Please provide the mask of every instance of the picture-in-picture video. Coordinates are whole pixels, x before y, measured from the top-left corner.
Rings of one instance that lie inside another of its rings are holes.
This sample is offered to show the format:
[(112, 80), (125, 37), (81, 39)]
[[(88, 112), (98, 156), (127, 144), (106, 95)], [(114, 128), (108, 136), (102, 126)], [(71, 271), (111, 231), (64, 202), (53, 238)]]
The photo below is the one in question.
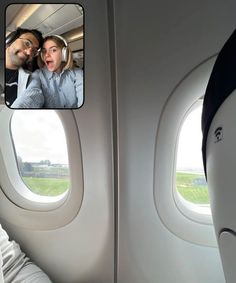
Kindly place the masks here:
[(25, 108), (32, 109), (46, 109), (44, 108), (57, 109), (80, 108), (84, 102), (84, 58), (83, 54), (84, 46), (84, 25), (83, 8), (77, 4), (12, 4), (7, 7), (5, 18), (6, 37), (5, 44), (5, 85), (1, 96), (7, 106), (13, 109), (21, 109)]

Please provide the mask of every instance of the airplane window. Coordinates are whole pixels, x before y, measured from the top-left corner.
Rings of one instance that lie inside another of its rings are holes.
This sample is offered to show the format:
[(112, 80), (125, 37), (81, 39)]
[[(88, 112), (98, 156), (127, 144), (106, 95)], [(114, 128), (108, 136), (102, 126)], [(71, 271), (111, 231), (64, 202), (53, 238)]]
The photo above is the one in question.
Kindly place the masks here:
[(70, 186), (67, 148), (64, 130), (60, 119), (54, 110), (38, 110), (34, 111), (28, 110), (19, 110), (14, 112), (11, 122), (11, 128), (12, 136), (15, 148), (16, 159), (18, 164), (18, 169), (21, 177), (26, 186), (34, 193), (43, 196), (58, 196), (66, 192)]
[(180, 132), (179, 138), (177, 155), (176, 174), (176, 185), (178, 193), (186, 200), (194, 204), (209, 206), (208, 190), (204, 173), (201, 150), (202, 135), (201, 128), (201, 122), (202, 102), (200, 106), (198, 103), (198, 106), (191, 110), (185, 119)]
[(201, 149), (201, 138), (202, 140), (201, 127), (202, 95), (204, 95), (216, 57), (212, 56), (192, 70), (181, 82), (170, 96), (163, 110), (157, 130), (155, 153), (155, 160), (154, 193), (156, 208), (157, 212), (168, 229), (176, 235), (183, 239), (200, 245), (213, 246), (217, 246), (212, 218), (211, 209), (208, 197), (208, 192), (204, 177)]

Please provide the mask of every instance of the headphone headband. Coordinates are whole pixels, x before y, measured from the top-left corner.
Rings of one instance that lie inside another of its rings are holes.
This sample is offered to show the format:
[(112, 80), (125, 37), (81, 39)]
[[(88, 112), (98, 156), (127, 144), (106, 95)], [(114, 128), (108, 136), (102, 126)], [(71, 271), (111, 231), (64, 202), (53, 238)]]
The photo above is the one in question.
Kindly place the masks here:
[(39, 30), (35, 29), (27, 29), (18, 27), (15, 31), (10, 32), (10, 35), (9, 33), (7, 37), (6, 35), (6, 42), (5, 40), (6, 45), (10, 45), (12, 43), (23, 34), (27, 33), (31, 33), (37, 40), (39, 43), (39, 47), (41, 47), (43, 43), (43, 39), (42, 34)]
[[(68, 58), (68, 45), (66, 41), (63, 37), (59, 35), (53, 35), (55, 34), (51, 35), (50, 35), (44, 38), (46, 39), (43, 40), (47, 41), (48, 39), (52, 39), (53, 41), (53, 37), (58, 39), (63, 42), (65, 46), (62, 49), (62, 62), (67, 62)], [(42, 52), (40, 52), (41, 59), (43, 60)]]
[(68, 45), (66, 41), (62, 36), (58, 35), (50, 35), (57, 38), (61, 40), (61, 42), (62, 40), (66, 48)]
[(20, 29), (18, 29), (14, 31), (9, 34), (6, 38), (6, 45), (8, 45), (15, 41), (19, 36), (20, 38), (21, 33)]

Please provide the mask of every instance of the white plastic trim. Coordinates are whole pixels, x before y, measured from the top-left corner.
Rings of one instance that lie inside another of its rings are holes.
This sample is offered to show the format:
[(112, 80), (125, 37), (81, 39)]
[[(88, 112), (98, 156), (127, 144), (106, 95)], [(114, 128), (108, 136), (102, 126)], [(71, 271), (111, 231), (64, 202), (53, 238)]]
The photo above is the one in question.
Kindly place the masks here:
[(157, 131), (154, 172), (154, 198), (157, 211), (163, 223), (172, 233), (185, 240), (196, 244), (215, 247), (217, 246), (211, 214), (201, 211), (197, 206), (187, 202), (180, 198), (177, 194), (175, 186), (176, 166), (176, 158), (179, 132), (183, 122), (189, 110), (204, 94), (216, 56), (213, 56), (198, 66), (183, 79), (170, 96), (163, 110)]
[(40, 196), (31, 192), (24, 183), (19, 174), (17, 164), (10, 128), (10, 122), (14, 111), (4, 107), (0, 112), (0, 133), (1, 137), (0, 148), (0, 196), (2, 199), (0, 210), (1, 216), (10, 222), (16, 224), (16, 217), (20, 215), (18, 224), (24, 227), (24, 222), (27, 227), (31, 227), (37, 229), (52, 229), (64, 225), (72, 220), (77, 214), (82, 203), (83, 189), (82, 161), (78, 129), (72, 111), (56, 111), (61, 120), (65, 133), (67, 143), (70, 174), (70, 183), (71, 187), (69, 191), (57, 197), (52, 197)]
[[(174, 199), (178, 207), (183, 214), (194, 221), (205, 224), (212, 224), (212, 219), (210, 205), (204, 206), (194, 204), (186, 200), (177, 192), (176, 187), (176, 178), (174, 178), (173, 185), (173, 193)], [(177, 154), (178, 145), (180, 132), (185, 121), (189, 114), (197, 108), (197, 107), (202, 106), (202, 99), (199, 98), (198, 100), (193, 103), (193, 104), (185, 114), (182, 118), (182, 120), (179, 126), (180, 126), (178, 133), (176, 144), (176, 151), (174, 164), (175, 166), (174, 172), (176, 172)]]

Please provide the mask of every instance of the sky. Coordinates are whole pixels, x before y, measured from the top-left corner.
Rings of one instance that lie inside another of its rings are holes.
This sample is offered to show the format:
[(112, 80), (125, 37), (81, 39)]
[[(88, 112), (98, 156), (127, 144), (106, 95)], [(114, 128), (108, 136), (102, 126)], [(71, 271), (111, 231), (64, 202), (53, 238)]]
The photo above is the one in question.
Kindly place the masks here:
[(51, 110), (18, 110), (14, 112), (12, 119), (11, 129), (17, 155), (21, 157), (23, 162), (38, 162), (42, 160), (49, 160), (54, 163), (68, 164), (67, 149), (64, 131), (63, 127), (59, 118), (55, 111)]
[[(68, 164), (67, 149), (63, 127), (55, 111), (51, 110), (18, 110), (14, 112), (12, 120), (11, 128), (14, 142), (17, 154), (22, 158), (23, 162), (38, 162), (42, 160), (49, 160), (54, 163)], [(180, 134), (177, 157), (177, 170), (190, 170), (203, 171), (201, 148), (202, 135), (201, 130), (201, 114), (202, 108), (200, 106), (191, 112), (183, 124)]]
[(202, 138), (201, 125), (201, 116), (202, 108), (203, 107), (199, 106), (191, 112), (183, 124), (182, 129), (180, 134), (178, 150), (177, 159), (177, 170), (191, 170), (193, 169), (197, 171), (203, 171), (203, 167), (201, 149)]

